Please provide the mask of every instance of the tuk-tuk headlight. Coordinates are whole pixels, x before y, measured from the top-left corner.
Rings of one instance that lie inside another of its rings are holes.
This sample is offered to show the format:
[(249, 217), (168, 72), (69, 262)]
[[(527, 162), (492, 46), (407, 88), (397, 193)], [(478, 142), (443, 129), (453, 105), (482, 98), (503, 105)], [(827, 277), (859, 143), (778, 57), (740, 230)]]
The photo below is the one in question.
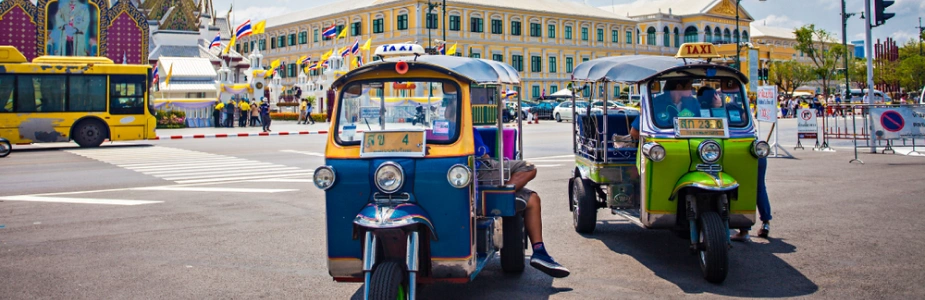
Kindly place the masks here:
[(471, 181), (471, 172), (468, 167), (461, 164), (456, 164), (450, 168), (447, 174), (447, 178), (450, 184), (454, 187), (459, 188), (463, 188), (468, 186)]
[(316, 187), (323, 190), (327, 190), (332, 186), (335, 181), (336, 177), (335, 173), (332, 167), (328, 166), (322, 166), (317, 168), (314, 172), (313, 177), (313, 181)]
[(399, 190), (403, 183), (403, 170), (399, 165), (393, 162), (385, 162), (377, 168), (375, 175), (375, 184), (380, 190), (386, 193), (393, 193)]
[(762, 158), (766, 157), (770, 154), (771, 148), (767, 142), (763, 141), (757, 141), (753, 144), (752, 153), (753, 155), (758, 158)]
[(654, 142), (650, 142), (643, 145), (642, 149), (644, 156), (651, 160), (655, 162), (659, 162), (663, 160), (666, 156), (666, 152), (663, 146), (659, 144)]
[(719, 144), (715, 141), (711, 140), (708, 140), (701, 143), (698, 147), (698, 151), (701, 159), (706, 163), (711, 164), (717, 162), (721, 158), (721, 154), (722, 150)]

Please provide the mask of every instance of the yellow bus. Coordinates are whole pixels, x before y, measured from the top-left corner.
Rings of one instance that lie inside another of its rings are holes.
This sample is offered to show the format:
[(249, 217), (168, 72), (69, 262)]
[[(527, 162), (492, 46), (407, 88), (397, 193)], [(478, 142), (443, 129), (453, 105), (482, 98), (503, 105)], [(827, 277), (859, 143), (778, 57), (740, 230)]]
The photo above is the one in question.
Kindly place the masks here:
[(156, 119), (153, 115), (153, 109), (149, 106), (148, 93), (152, 77), (151, 66), (114, 64), (112, 60), (102, 57), (78, 57), (44, 56), (36, 58), (30, 63), (16, 48), (9, 46), (0, 46), (0, 136), (15, 144), (74, 141), (82, 147), (96, 147), (107, 141), (155, 139)]

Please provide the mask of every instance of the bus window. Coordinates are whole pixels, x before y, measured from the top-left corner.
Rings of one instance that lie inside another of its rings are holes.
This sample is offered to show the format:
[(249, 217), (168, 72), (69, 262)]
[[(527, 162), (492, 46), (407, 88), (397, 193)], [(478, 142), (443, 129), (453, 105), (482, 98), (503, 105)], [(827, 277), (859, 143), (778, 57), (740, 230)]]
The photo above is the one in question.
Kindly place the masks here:
[(0, 75), (0, 112), (13, 112), (13, 104), (14, 76), (12, 75)]
[(61, 75), (20, 75), (18, 81), (18, 91), (16, 112), (64, 112), (66, 95), (65, 90), (66, 87), (65, 76)]
[(90, 76), (92, 75), (82, 76), (73, 75), (69, 77), (69, 92), (68, 111), (75, 112), (106, 112), (106, 76)]
[(110, 114), (144, 114), (144, 95), (146, 88), (146, 76), (115, 75), (110, 77)]

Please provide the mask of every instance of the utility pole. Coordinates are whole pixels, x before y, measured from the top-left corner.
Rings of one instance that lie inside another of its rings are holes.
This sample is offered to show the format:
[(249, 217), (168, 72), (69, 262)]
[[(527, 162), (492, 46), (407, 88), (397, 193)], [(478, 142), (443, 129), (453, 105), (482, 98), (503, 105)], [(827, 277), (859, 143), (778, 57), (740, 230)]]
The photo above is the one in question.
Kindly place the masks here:
[(924, 53), (923, 55), (922, 41), (923, 43), (923, 34), (925, 34), (925, 28), (923, 28), (922, 23), (922, 19), (923, 18), (919, 17), (919, 26), (915, 28), (919, 29), (919, 40), (920, 56), (921, 56), (925, 55)]
[(846, 102), (850, 102), (851, 96), (850, 90), (849, 65), (849, 51), (847, 45), (846, 27), (848, 18), (854, 15), (854, 13), (848, 14), (846, 12), (846, 5), (845, 0), (841, 0), (842, 20), (842, 33), (843, 45), (845, 53), (844, 57), (845, 77), (845, 84), (846, 82), (845, 91), (846, 92), (845, 99)]
[[(871, 35), (873, 16), (871, 13), (871, 0), (865, 0), (865, 4), (864, 8), (867, 19), (865, 19), (865, 46), (867, 69), (867, 86), (868, 84), (867, 94), (868, 102), (865, 104), (872, 104), (874, 97), (873, 57), (873, 47)], [(876, 153), (876, 135), (872, 134), (873, 132), (872, 127), (873, 129), (872, 118), (868, 123), (869, 128), (870, 144), (871, 153)]]
[(443, 36), (442, 40), (446, 43), (446, 39), (447, 21), (447, 13), (446, 0), (442, 0), (443, 18), (442, 16), (443, 24)]
[(735, 18), (736, 26), (736, 32), (735, 36), (736, 42), (736, 58), (735, 62), (736, 66), (736, 70), (742, 71), (741, 70), (740, 47), (740, 39), (741, 33), (740, 35), (739, 21), (740, 17), (739, 16), (739, 9), (741, 0), (736, 0), (736, 14)]

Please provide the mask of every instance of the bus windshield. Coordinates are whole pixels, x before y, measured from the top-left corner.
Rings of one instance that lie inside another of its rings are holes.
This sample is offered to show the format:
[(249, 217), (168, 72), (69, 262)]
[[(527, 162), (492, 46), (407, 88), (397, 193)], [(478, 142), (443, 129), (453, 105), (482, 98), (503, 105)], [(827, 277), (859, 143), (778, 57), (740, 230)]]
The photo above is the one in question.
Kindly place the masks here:
[(384, 81), (365, 81), (351, 83), (342, 89), (337, 113), (336, 126), (339, 132), (337, 142), (344, 145), (358, 144), (361, 139), (360, 131), (403, 130), (425, 130), (427, 144), (448, 144), (456, 141), (459, 131), (459, 119), (460, 103), (459, 86), (453, 82), (436, 80), (398, 81), (382, 80)]
[(726, 119), (729, 126), (739, 128), (748, 126), (750, 122), (749, 106), (741, 85), (737, 80), (731, 79), (670, 79), (653, 81), (649, 84), (650, 96), (648, 104), (650, 106), (649, 113), (656, 127), (664, 129), (674, 128), (674, 119), (681, 117), (716, 117)]

